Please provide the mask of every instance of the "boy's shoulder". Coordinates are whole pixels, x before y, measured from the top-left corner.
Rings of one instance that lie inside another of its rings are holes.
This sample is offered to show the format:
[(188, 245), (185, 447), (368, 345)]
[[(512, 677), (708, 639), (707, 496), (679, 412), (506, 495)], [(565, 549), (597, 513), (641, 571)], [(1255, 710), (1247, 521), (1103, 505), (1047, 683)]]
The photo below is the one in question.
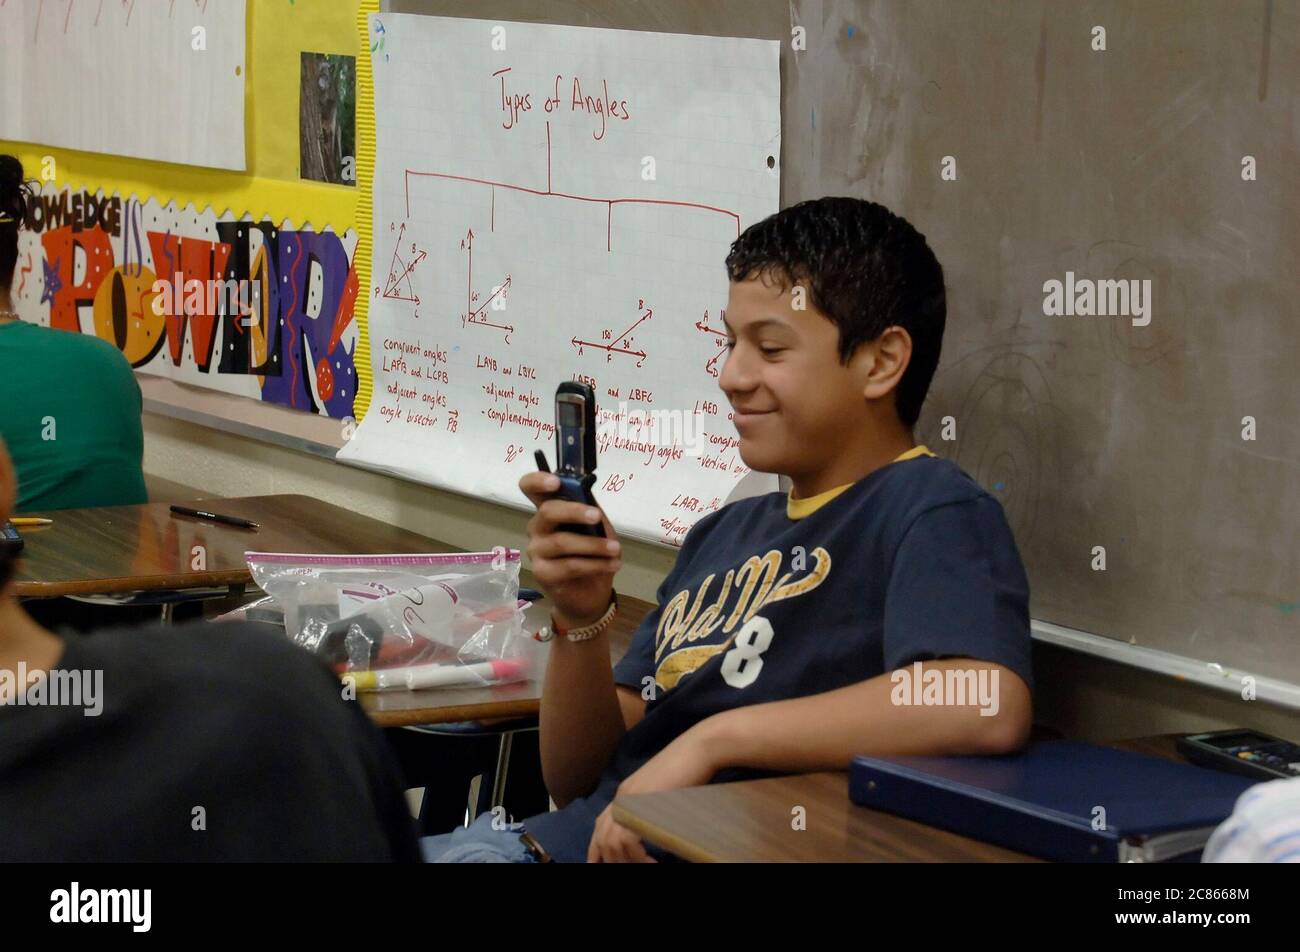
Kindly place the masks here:
[(995, 498), (955, 463), (937, 456), (924, 456), (892, 464), (879, 471), (880, 479), (878, 483), (861, 487), (863, 491), (856, 497), (859, 501), (873, 504), (888, 499), (902, 518), (918, 516), (930, 509), (943, 506), (985, 500), (998, 504)]
[(790, 518), (788, 494), (772, 492), (736, 500), (698, 520), (689, 530), (676, 557), (672, 574), (664, 581), (679, 584), (769, 553), (821, 547), (844, 557), (887, 566), (907, 540), (944, 540), (943, 545), (992, 545), (1003, 551), (1015, 550), (1014, 536), (1001, 503), (953, 462), (935, 457), (919, 457), (893, 463), (863, 478), (801, 518)]
[(865, 517), (873, 521), (906, 525), (930, 509), (948, 505), (986, 501), (1000, 508), (998, 501), (954, 462), (935, 456), (921, 456), (887, 465), (852, 484), (840, 494), (800, 520), (788, 518), (788, 492), (775, 491), (736, 500), (698, 520), (688, 533), (682, 548), (713, 533), (734, 528), (771, 526), (773, 530), (783, 531), (799, 523), (822, 529), (826, 522)]

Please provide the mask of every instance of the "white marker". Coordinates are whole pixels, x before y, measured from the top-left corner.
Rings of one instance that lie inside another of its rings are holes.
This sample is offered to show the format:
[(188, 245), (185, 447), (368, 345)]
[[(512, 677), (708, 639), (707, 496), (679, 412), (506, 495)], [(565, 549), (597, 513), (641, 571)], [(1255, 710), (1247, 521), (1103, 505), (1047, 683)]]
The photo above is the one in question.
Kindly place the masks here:
[(528, 664), (524, 658), (510, 658), (463, 665), (432, 664), (347, 673), (342, 677), (351, 678), (358, 691), (381, 691), (399, 689), (413, 690), (427, 688), (471, 684), (498, 683), (526, 678)]

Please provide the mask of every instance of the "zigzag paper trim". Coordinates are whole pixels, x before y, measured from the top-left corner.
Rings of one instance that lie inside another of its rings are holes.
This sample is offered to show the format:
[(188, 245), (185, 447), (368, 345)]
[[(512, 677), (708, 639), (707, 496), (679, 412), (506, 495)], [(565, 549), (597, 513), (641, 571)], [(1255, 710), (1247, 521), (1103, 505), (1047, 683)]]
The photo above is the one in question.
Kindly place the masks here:
[(338, 235), (345, 243), (359, 239), (359, 229), (353, 228), (340, 232), (330, 223), (319, 229), (310, 219), (298, 224), (290, 217), (277, 220), (269, 214), (258, 214), (251, 210), (236, 212), (235, 207), (227, 206), (222, 212), (216, 212), (211, 204), (198, 208), (192, 201), (180, 207), (177, 199), (165, 200), (152, 195), (141, 197), (135, 190), (125, 196), (119, 190), (107, 191), (102, 186), (92, 190), (89, 186), (72, 186), (61, 183), (46, 183), (39, 189), (38, 196), (51, 197), (67, 192), (71, 195), (78, 194), (90, 194), (98, 200), (118, 198), (125, 204), (132, 201), (140, 207), (146, 207), (152, 202), (156, 202), (159, 209), (168, 214), (202, 218), (209, 215), (219, 221), (272, 222), (277, 229), (292, 231), (309, 231), (319, 234), (330, 233)]
[(354, 257), (359, 289), (353, 315), (359, 329), (354, 364), (358, 381), (354, 402), (354, 416), (358, 422), (363, 419), (369, 408), (373, 392), (373, 378), (370, 351), (369, 314), (373, 228), (373, 207), (372, 198), (376, 151), (376, 139), (373, 72), (370, 50), (369, 14), (379, 13), (380, 0), (360, 0), (357, 17), (359, 48), (356, 64), (356, 167), (357, 209), (355, 218), (358, 241)]

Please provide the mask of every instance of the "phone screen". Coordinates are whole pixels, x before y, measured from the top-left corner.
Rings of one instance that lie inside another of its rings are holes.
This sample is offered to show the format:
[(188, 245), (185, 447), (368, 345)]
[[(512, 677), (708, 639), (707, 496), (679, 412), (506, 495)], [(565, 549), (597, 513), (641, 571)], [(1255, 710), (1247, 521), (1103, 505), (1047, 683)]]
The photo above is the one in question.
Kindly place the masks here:
[(559, 426), (563, 428), (581, 428), (584, 422), (582, 418), (583, 414), (577, 402), (563, 401), (557, 401), (557, 412)]

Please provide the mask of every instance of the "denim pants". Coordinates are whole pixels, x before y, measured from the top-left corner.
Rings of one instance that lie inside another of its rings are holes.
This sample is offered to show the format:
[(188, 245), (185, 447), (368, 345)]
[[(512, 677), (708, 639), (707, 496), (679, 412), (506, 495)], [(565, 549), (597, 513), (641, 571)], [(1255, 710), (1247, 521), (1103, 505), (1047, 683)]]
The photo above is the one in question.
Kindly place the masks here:
[(420, 838), (420, 847), (424, 862), (433, 863), (536, 863), (537, 859), (518, 836), (525, 829), (522, 823), (500, 824), (498, 829), (493, 827), (494, 814), (487, 812), (478, 816), (472, 824), (449, 833)]

